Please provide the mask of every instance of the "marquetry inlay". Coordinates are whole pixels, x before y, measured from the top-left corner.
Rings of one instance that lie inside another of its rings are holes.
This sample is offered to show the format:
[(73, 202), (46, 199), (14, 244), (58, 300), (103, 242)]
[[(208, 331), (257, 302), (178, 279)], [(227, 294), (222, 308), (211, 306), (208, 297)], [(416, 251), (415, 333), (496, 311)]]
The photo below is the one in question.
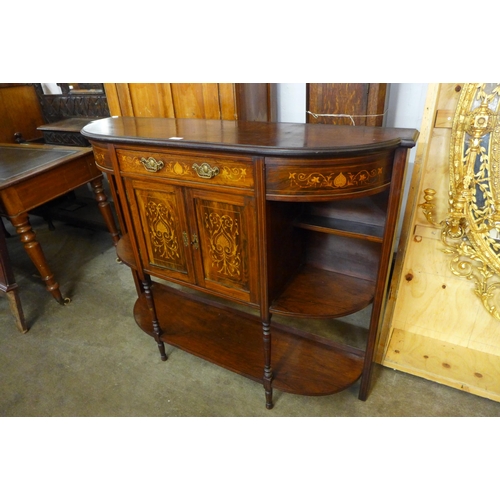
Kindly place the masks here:
[(205, 214), (205, 226), (208, 232), (210, 247), (210, 254), (212, 261), (212, 265), (218, 273), (222, 274), (230, 278), (239, 278), (241, 274), (241, 265), (242, 261), (239, 240), (239, 222), (237, 217), (233, 217), (227, 214), (221, 215), (219, 213), (206, 211)]
[(374, 184), (378, 184), (383, 177), (383, 168), (375, 168), (371, 170), (363, 170), (356, 172), (335, 172), (327, 175), (317, 172), (312, 173), (296, 172), (290, 172), (289, 177), (290, 187), (307, 189), (314, 188), (323, 189), (327, 188), (334, 189), (342, 189), (356, 187), (368, 186)]
[(146, 218), (148, 223), (149, 233), (153, 254), (155, 258), (166, 261), (178, 261), (181, 257), (179, 251), (179, 242), (176, 233), (177, 222), (174, 214), (175, 212), (168, 202), (161, 200), (157, 200), (150, 198), (146, 206)]
[[(193, 165), (198, 166), (195, 162), (188, 160), (184, 160), (180, 158), (173, 159), (169, 161), (168, 158), (161, 155), (154, 155), (149, 158), (150, 161), (162, 162), (161, 172), (165, 175), (195, 179), (199, 177), (196, 170)], [(245, 166), (234, 165), (230, 164), (220, 165), (216, 167), (220, 173), (220, 177), (229, 184), (236, 183), (242, 181), (248, 181), (248, 176), (251, 174)], [(118, 153), (120, 164), (124, 166), (125, 170), (142, 171), (144, 167), (141, 157), (128, 152), (124, 153)], [(207, 163), (200, 162), (204, 165)]]
[(104, 167), (106, 164), (106, 156), (104, 152), (94, 148), (93, 152), (94, 154), (95, 161), (98, 166)]
[(247, 169), (243, 167), (231, 167), (223, 166), (221, 176), (228, 181), (235, 182), (246, 179), (247, 174)]

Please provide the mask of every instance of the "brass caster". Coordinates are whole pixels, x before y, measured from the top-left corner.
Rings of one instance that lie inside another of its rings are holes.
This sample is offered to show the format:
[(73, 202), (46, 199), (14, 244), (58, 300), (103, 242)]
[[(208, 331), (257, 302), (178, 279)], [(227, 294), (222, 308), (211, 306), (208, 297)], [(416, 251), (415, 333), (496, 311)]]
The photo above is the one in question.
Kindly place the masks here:
[(63, 305), (66, 305), (70, 303), (71, 302), (71, 298), (67, 297), (68, 298), (64, 298), (63, 303)]

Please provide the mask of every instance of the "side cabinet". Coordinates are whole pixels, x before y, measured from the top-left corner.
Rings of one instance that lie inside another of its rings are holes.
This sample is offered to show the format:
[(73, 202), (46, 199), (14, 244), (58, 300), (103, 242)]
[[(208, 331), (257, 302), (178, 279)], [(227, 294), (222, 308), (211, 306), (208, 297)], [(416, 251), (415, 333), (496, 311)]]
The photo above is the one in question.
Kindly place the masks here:
[[(167, 359), (165, 344), (175, 346), (263, 384), (267, 408), (273, 408), (273, 390), (312, 396), (336, 394), (359, 381), (359, 399), (368, 397), (373, 359), (385, 301), (408, 149), (414, 146), (418, 131), (364, 127), (355, 128), (323, 125), (138, 118), (117, 118), (96, 122), (84, 128), (83, 133), (92, 143), (98, 165), (115, 178), (117, 204), (128, 231), (117, 246), (118, 257), (132, 268), (139, 290), (133, 313), (140, 328), (156, 340), (162, 359)], [(363, 325), (348, 321), (355, 314), (362, 315)]]

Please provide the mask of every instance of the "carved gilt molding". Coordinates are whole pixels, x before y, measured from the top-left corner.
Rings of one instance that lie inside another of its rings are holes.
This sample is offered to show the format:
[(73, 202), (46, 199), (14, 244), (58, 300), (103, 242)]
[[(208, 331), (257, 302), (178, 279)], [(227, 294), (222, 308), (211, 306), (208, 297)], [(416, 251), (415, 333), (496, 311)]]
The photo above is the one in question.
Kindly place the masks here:
[(453, 121), (449, 159), (449, 211), (446, 218), (442, 223), (441, 239), (446, 248), (444, 250), (451, 258), (450, 266), (452, 273), (470, 280), (475, 284), (475, 292), (488, 312), (495, 318), (500, 320), (500, 305), (497, 291), (500, 287), (500, 121), (500, 84), (469, 83), (463, 86)]

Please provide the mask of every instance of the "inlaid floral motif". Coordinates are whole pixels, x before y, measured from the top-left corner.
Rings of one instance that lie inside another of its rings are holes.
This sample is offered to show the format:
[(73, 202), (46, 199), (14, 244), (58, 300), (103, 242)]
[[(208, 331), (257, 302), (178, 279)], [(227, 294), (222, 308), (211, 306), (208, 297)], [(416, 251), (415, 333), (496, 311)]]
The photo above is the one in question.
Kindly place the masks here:
[(231, 278), (239, 278), (241, 274), (241, 253), (239, 247), (239, 222), (237, 218), (226, 215), (221, 215), (215, 212), (205, 212), (205, 226), (209, 234), (210, 250), (210, 255), (212, 259), (212, 266), (216, 268), (217, 272)]
[(147, 204), (146, 209), (146, 216), (148, 223), (153, 252), (155, 256), (163, 260), (174, 261), (180, 259), (179, 248), (179, 244), (175, 229), (176, 227), (176, 220), (174, 216), (174, 211), (168, 203), (155, 201), (150, 199)]
[(370, 185), (379, 183), (383, 175), (383, 168), (377, 168), (370, 170), (362, 170), (358, 172), (336, 172), (326, 175), (318, 172), (312, 173), (294, 172), (290, 172), (289, 177), (290, 187), (299, 188), (315, 188), (322, 189), (326, 188), (335, 189), (344, 189), (354, 187), (359, 187), (365, 185)]

